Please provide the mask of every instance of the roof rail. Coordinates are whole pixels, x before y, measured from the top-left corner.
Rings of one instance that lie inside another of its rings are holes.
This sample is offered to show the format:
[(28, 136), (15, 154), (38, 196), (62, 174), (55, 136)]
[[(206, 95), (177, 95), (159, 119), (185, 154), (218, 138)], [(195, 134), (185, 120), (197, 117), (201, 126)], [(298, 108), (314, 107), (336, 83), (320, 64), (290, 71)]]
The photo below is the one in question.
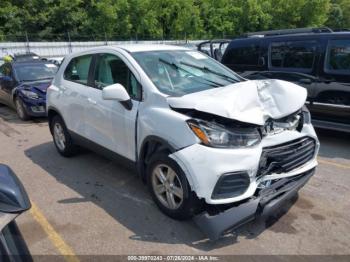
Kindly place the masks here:
[(342, 28), (340, 29), (335, 29), (332, 31), (337, 32), (349, 32), (350, 30), (349, 28)]
[(246, 37), (261, 37), (265, 36), (284, 35), (292, 34), (309, 33), (331, 33), (334, 31), (333, 30), (327, 27), (322, 27), (318, 28), (302, 28), (292, 29), (272, 30), (267, 31), (253, 32), (247, 33), (242, 36)]

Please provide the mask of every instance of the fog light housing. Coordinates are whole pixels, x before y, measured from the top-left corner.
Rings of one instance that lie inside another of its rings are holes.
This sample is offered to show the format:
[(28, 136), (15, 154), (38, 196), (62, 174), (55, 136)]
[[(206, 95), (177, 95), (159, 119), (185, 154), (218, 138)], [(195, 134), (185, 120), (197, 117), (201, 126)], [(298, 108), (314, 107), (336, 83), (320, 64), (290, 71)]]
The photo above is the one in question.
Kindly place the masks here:
[(235, 197), (241, 195), (246, 192), (250, 184), (250, 179), (249, 175), (247, 171), (240, 171), (238, 172), (226, 173), (222, 175), (221, 176), (218, 180), (214, 188), (212, 195), (212, 199), (219, 199), (230, 198)]
[(35, 113), (44, 113), (45, 111), (45, 107), (43, 106), (31, 106), (31, 110)]

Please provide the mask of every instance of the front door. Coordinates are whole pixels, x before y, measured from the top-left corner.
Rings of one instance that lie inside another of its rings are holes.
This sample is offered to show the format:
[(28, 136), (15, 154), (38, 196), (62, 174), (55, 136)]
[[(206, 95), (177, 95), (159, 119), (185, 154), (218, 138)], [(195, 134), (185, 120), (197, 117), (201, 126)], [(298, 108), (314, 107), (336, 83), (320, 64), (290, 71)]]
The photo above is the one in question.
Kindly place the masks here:
[[(131, 160), (135, 160), (135, 126), (138, 108), (141, 98), (141, 87), (134, 73), (130, 69), (126, 61), (116, 54), (98, 54), (96, 58), (96, 65), (93, 74), (93, 83), (89, 90), (88, 104), (85, 111), (86, 125), (86, 131), (88, 139), (110, 150)], [(102, 97), (102, 88), (117, 83), (118, 83), (124, 86), (130, 95), (132, 102), (132, 107), (130, 110), (120, 102), (112, 100), (104, 100)]]

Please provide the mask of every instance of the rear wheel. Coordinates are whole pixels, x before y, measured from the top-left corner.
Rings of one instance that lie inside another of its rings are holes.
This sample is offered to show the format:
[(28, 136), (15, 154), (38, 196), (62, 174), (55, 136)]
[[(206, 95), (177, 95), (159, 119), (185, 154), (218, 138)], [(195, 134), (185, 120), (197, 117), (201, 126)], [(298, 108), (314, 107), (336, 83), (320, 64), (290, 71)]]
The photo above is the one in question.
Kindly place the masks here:
[(147, 169), (148, 186), (153, 199), (162, 212), (170, 217), (181, 220), (187, 219), (193, 216), (200, 205), (197, 196), (191, 190), (185, 175), (182, 170), (173, 159), (169, 158), (167, 154), (163, 153), (159, 153), (154, 155), (151, 159)]
[(76, 145), (74, 145), (73, 141), (61, 117), (57, 115), (52, 120), (50, 126), (52, 132), (54, 143), (58, 152), (63, 156), (65, 157), (69, 157), (75, 154), (77, 151)]
[(18, 97), (16, 97), (15, 100), (15, 105), (18, 117), (22, 120), (25, 121), (30, 119), (30, 117), (27, 113), (25, 107), (24, 108), (23, 101)]

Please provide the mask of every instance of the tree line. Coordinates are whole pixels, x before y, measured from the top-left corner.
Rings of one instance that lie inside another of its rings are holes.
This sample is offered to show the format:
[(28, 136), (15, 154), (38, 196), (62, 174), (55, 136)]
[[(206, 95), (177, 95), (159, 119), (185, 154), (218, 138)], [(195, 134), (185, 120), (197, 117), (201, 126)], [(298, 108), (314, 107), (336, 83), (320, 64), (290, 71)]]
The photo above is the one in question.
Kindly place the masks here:
[(224, 38), (233, 37), (248, 32), (274, 29), (327, 26), (338, 29), (343, 28), (350, 28), (350, 0), (0, 0), (0, 40), (4, 41), (26, 36), (30, 39), (54, 40), (71, 38), (78, 39), (116, 40), (127, 39), (195, 39)]

